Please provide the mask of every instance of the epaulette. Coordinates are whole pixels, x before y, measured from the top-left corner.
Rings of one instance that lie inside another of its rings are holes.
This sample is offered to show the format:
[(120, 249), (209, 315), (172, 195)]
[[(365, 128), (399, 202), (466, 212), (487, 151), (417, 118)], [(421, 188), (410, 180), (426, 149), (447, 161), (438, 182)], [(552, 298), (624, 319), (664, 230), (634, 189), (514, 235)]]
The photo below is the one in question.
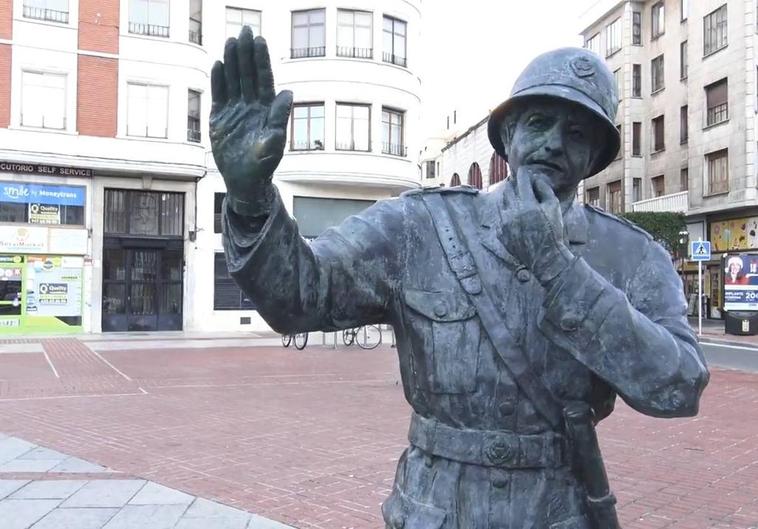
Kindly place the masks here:
[(438, 186), (419, 188), (406, 191), (400, 194), (401, 197), (410, 196), (418, 196), (431, 193), (447, 194), (460, 193), (474, 195), (478, 194), (480, 190), (472, 186), (467, 185), (463, 185), (452, 187), (447, 187), (438, 185)]
[(645, 235), (648, 239), (653, 240), (653, 237), (645, 230), (641, 227), (635, 223), (623, 217), (620, 217), (605, 211), (601, 208), (585, 203), (584, 205), (586, 209), (588, 209), (604, 217), (615, 221), (626, 226), (630, 227), (635, 230)]

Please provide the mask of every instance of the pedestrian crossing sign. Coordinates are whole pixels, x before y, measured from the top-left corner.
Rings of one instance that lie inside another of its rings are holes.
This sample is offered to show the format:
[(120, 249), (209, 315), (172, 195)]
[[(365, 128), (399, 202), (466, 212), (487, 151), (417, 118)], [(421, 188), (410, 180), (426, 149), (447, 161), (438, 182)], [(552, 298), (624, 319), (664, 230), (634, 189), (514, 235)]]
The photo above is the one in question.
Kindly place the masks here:
[(690, 252), (691, 256), (691, 260), (696, 261), (709, 261), (711, 258), (711, 245), (710, 241), (691, 241)]

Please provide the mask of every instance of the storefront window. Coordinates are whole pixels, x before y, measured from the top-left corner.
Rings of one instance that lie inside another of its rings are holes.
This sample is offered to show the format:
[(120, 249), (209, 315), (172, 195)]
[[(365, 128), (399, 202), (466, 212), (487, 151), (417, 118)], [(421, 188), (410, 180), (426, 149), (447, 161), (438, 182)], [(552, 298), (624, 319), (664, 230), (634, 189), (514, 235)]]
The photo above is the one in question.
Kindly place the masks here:
[(76, 225), (83, 226), (85, 222), (84, 208), (85, 204), (85, 188), (78, 186), (62, 186), (42, 184), (28, 184), (13, 182), (0, 182), (0, 222), (63, 225)]
[(105, 194), (105, 234), (124, 234), (140, 236), (159, 236), (182, 237), (184, 216), (183, 212), (184, 196), (180, 193), (165, 193), (111, 189), (106, 189)]

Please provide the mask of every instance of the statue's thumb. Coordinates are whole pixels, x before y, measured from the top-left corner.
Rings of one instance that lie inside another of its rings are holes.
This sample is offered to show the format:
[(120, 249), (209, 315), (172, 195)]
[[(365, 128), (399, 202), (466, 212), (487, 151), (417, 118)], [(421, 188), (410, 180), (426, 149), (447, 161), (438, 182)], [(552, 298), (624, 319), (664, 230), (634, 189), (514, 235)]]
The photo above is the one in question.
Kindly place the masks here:
[(286, 129), (293, 101), (293, 95), (291, 91), (287, 90), (284, 90), (277, 95), (272, 104), (269, 113), (267, 126), (271, 128), (277, 128)]

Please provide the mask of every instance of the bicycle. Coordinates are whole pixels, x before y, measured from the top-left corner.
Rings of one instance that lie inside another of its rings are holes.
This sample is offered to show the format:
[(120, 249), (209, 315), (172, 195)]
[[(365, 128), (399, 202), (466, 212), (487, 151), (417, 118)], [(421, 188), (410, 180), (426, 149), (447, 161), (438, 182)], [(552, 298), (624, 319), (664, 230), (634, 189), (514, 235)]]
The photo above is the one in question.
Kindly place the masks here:
[(379, 346), (382, 342), (382, 333), (379, 325), (366, 325), (361, 327), (345, 329), (342, 336), (343, 342), (346, 346), (356, 343), (361, 348), (365, 350), (373, 349)]
[(281, 336), (282, 344), (286, 349), (288, 347), (294, 342), (295, 349), (302, 350), (306, 347), (308, 341), (309, 333), (307, 332), (301, 332), (303, 333), (286, 334)]

